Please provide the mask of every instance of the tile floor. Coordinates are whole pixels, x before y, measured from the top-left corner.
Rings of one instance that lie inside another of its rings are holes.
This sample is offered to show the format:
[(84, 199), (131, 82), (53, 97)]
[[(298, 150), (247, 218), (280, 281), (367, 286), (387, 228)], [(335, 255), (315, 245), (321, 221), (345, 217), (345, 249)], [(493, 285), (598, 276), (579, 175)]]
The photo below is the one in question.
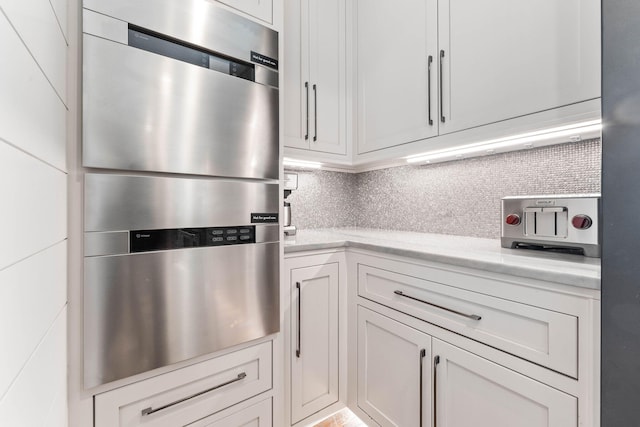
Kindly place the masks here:
[(350, 410), (346, 408), (332, 415), (315, 425), (314, 427), (365, 427), (367, 426), (354, 414)]

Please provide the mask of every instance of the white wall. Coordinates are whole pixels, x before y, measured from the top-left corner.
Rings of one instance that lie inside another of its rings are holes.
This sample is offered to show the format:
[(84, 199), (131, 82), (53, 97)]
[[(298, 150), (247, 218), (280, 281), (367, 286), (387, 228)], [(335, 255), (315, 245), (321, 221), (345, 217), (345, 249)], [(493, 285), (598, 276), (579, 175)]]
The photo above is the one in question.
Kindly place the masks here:
[(0, 146), (0, 305), (0, 426), (24, 427), (37, 426), (57, 427), (67, 426), (67, 168), (66, 160), (67, 77), (67, 0), (0, 0)]

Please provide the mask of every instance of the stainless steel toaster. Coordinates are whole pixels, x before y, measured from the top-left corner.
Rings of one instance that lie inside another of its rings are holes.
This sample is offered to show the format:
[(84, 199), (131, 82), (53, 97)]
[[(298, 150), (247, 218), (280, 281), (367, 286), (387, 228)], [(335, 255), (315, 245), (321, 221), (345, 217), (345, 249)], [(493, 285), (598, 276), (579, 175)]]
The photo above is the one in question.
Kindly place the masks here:
[(501, 245), (506, 248), (521, 248), (549, 250), (581, 254), (588, 257), (600, 257), (601, 250), (600, 203), (600, 194), (579, 194), (573, 195), (534, 196), (506, 197), (502, 199), (502, 222)]

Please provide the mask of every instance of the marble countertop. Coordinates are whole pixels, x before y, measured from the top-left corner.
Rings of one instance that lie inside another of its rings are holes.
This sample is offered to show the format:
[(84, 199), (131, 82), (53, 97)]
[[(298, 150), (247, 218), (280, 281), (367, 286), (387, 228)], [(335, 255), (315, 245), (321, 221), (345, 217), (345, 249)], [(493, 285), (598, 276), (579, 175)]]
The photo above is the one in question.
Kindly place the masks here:
[(335, 229), (298, 230), (297, 235), (284, 238), (284, 254), (305, 251), (346, 247), (366, 249), (379, 252), (460, 266), (480, 269), (488, 271), (594, 289), (600, 289), (600, 259), (565, 254), (501, 248), (499, 239), (491, 239), (400, 231), (352, 228), (339, 228)]

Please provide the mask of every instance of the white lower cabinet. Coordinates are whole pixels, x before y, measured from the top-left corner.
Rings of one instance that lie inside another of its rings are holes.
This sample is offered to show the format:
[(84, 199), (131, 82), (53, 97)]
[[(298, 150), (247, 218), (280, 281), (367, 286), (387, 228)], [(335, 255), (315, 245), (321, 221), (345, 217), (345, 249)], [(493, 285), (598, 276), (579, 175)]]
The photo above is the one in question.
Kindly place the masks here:
[(358, 406), (370, 416), (379, 426), (418, 427), (435, 426), (444, 427), (577, 427), (577, 402), (576, 398), (504, 367), (363, 307), (358, 307), (358, 355), (357, 359), (358, 379)]
[(291, 305), (291, 417), (292, 425), (338, 401), (339, 396), (338, 343), (339, 263), (329, 263), (320, 265), (291, 269), (292, 300)]
[(599, 291), (450, 265), (395, 256), (354, 248), (339, 252), (293, 253), (286, 258), (287, 281), (281, 284), (288, 308), (285, 346), (287, 354), (287, 399), (290, 403), (290, 425), (303, 426), (313, 425), (345, 404), (357, 413), (369, 426), (392, 427), (599, 427), (599, 331), (598, 327)]
[[(358, 264), (358, 292), (361, 296), (458, 333), (576, 378), (578, 369), (578, 318), (574, 316), (497, 297), (444, 284), (445, 280), (438, 279), (426, 280), (405, 274), (400, 274), (395, 271), (407, 271), (402, 266), (391, 272), (388, 265), (377, 268), (370, 265)], [(477, 284), (481, 279), (475, 278)]]
[(436, 363), (434, 380), (435, 386), (434, 400), (435, 416), (435, 426), (441, 427), (574, 427), (578, 425), (577, 415), (578, 411), (576, 398), (454, 346), (434, 338), (432, 350)]
[(431, 337), (421, 332), (362, 307), (358, 307), (358, 326), (357, 367), (358, 371), (357, 398), (358, 406), (381, 426), (418, 427), (430, 425), (432, 417), (431, 412), (432, 389), (431, 374)]
[[(95, 396), (95, 427), (170, 427), (185, 426), (202, 419), (272, 388), (272, 342), (269, 341), (200, 363), (107, 392)], [(223, 424), (230, 427), (235, 424)]]
[(369, 425), (408, 427), (599, 427), (598, 394), (598, 326), (599, 292), (471, 269), (370, 254), (355, 250), (347, 256), (353, 308), (350, 333), (358, 337), (349, 347), (351, 363), (355, 372), (349, 378), (357, 383), (351, 389), (349, 404), (370, 417)]
[(230, 414), (223, 414), (213, 417), (209, 417), (189, 425), (186, 427), (273, 427), (272, 417), (272, 399), (268, 399), (243, 409), (236, 411), (230, 411)]

